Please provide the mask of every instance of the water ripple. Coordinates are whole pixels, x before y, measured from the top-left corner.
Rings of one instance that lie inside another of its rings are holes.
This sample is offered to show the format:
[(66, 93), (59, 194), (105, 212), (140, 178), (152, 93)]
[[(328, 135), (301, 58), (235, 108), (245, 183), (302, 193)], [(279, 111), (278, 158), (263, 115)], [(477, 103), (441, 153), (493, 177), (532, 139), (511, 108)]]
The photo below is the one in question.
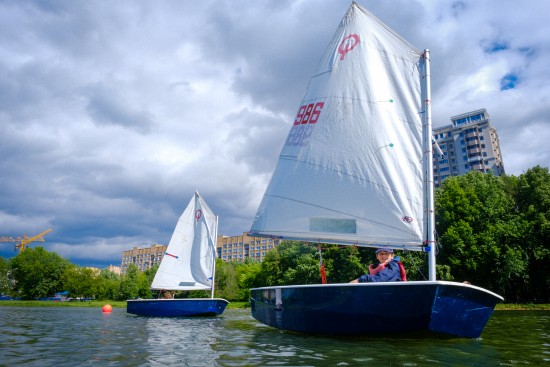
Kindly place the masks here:
[(221, 317), (201, 318), (149, 318), (127, 314), (124, 309), (116, 309), (110, 314), (103, 314), (101, 310), (86, 308), (65, 308), (1, 307), (0, 312), (0, 366), (172, 366), (370, 366), (381, 365), (404, 366), (492, 366), (541, 365), (550, 363), (550, 312), (497, 311), (492, 317), (481, 338), (473, 339), (357, 338), (344, 338), (313, 336), (285, 332), (259, 324), (250, 315), (250, 310), (227, 310)]

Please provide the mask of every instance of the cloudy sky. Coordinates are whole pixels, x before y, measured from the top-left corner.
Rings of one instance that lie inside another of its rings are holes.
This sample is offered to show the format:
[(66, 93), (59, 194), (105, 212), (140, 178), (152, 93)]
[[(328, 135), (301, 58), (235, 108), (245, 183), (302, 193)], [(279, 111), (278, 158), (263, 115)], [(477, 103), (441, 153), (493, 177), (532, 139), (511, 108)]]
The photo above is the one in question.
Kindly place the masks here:
[[(234, 0), (168, 1), (45, 1), (10, 0), (0, 2), (0, 236), (34, 235), (52, 227), (43, 244), (34, 242), (80, 265), (120, 265), (122, 251), (155, 243), (167, 244), (176, 221), (196, 189), (220, 217), (219, 234), (236, 235), (248, 231), (307, 84), (323, 52), (351, 2), (331, 0), (255, 1)], [(434, 126), (449, 125), (451, 116), (486, 107), (500, 138), (506, 172), (515, 176), (536, 165), (550, 166), (550, 2), (537, 0), (518, 1), (502, 0), (427, 1), (419, 0), (361, 0), (357, 1), (420, 49), (431, 49)], [(13, 243), (0, 243), (0, 257), (14, 257)]]

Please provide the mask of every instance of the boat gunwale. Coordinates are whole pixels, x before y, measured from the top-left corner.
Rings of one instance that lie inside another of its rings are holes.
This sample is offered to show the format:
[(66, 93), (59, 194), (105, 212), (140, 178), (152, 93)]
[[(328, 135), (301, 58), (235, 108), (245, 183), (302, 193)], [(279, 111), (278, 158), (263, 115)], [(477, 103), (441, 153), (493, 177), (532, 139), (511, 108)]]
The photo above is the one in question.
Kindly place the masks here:
[(475, 289), (491, 295), (502, 301), (504, 301), (503, 297), (486, 289), (466, 283), (462, 283), (447, 281), (435, 280), (437, 281), (417, 281), (395, 282), (378, 282), (356, 283), (341, 283), (319, 284), (293, 285), (269, 286), (266, 287), (250, 288), (250, 291), (258, 291), (274, 289), (308, 288), (327, 287), (366, 287), (389, 286), (394, 286), (399, 287), (403, 286), (430, 285), (440, 285), (455, 286)]
[(170, 301), (222, 301), (227, 303), (227, 304), (231, 303), (229, 301), (222, 298), (173, 298), (171, 299), (160, 298), (156, 299), (137, 299), (127, 300), (127, 302), (144, 302), (163, 301), (161, 302)]

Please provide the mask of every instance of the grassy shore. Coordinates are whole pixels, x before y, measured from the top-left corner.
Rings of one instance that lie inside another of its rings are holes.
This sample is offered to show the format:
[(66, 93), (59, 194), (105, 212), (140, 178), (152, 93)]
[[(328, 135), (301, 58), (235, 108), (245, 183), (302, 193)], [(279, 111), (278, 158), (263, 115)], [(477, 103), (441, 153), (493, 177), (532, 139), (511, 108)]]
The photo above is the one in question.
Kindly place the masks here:
[[(0, 306), (40, 307), (90, 307), (101, 308), (105, 305), (108, 304), (115, 308), (126, 308), (126, 301), (113, 301), (109, 300), (101, 301), (74, 301), (68, 302), (46, 301), (33, 301), (11, 300), (6, 300), (4, 301), (0, 301)], [(550, 311), (550, 304), (507, 304), (497, 304), (495, 309), (496, 311), (505, 310), (539, 310)], [(238, 309), (249, 308), (250, 304), (247, 302), (230, 302), (226, 309)]]
[(543, 310), (547, 311), (550, 310), (550, 304), (508, 304), (505, 303), (501, 304), (497, 304), (495, 308), (496, 311), (503, 310)]

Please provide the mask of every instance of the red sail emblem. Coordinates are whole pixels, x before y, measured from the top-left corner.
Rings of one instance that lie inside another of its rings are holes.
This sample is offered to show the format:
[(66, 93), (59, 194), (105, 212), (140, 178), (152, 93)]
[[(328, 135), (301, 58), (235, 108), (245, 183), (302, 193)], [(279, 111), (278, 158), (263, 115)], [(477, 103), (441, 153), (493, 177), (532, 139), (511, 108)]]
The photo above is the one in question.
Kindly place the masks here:
[(351, 34), (343, 39), (338, 49), (338, 51), (341, 55), (341, 56), (340, 60), (344, 60), (346, 54), (352, 50), (358, 45), (360, 40), (358, 35), (356, 34)]

